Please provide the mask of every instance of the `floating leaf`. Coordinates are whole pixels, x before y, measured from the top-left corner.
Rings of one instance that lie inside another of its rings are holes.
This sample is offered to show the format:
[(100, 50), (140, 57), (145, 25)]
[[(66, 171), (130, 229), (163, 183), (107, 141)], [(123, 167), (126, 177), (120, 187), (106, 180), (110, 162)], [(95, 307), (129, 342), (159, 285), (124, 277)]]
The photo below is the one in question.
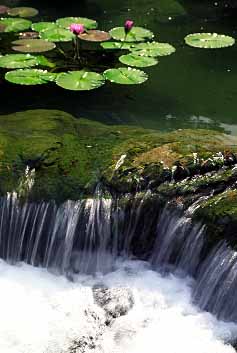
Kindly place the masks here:
[(19, 38), (22, 39), (35, 39), (39, 37), (39, 33), (37, 32), (30, 31), (28, 32), (23, 32), (19, 33)]
[(13, 16), (26, 17), (33, 17), (37, 15), (38, 14), (38, 10), (34, 8), (28, 7), (16, 7), (8, 10), (8, 15)]
[(61, 28), (57, 26), (57, 27), (46, 30), (40, 32), (40, 37), (48, 41), (55, 42), (65, 42), (70, 41), (74, 38), (74, 34), (68, 30)]
[(85, 28), (90, 29), (96, 29), (97, 27), (97, 22), (94, 20), (86, 18), (78, 17), (64, 17), (66, 18), (61, 18), (56, 21), (57, 24), (61, 27), (65, 28), (69, 28), (71, 24), (75, 23), (78, 24), (82, 24)]
[(124, 27), (118, 27), (114, 28), (109, 32), (113, 39), (121, 41), (134, 42), (140, 42), (152, 39), (154, 36), (152, 32), (151, 31), (141, 27), (133, 27), (130, 32), (126, 35), (125, 32)]
[(54, 43), (40, 39), (21, 39), (13, 42), (11, 43), (15, 46), (12, 47), (13, 50), (23, 52), (31, 52), (29, 53), (38, 52), (46, 52), (51, 50), (55, 48), (56, 46)]
[(215, 33), (194, 33), (196, 34), (191, 34), (185, 37), (185, 41), (188, 45), (193, 47), (211, 49), (222, 48), (231, 46), (235, 43), (235, 39), (229, 36), (224, 35)]
[(152, 66), (157, 64), (158, 62), (159, 61), (154, 58), (148, 57), (144, 57), (131, 53), (132, 54), (122, 55), (119, 59), (119, 61), (126, 65), (138, 67), (147, 67)]
[(176, 50), (173, 46), (167, 43), (152, 42), (148, 42), (146, 43), (134, 44), (130, 49), (131, 51), (137, 53), (135, 54), (148, 57), (165, 56), (169, 55), (175, 52)]
[[(1, 32), (14, 32), (23, 31), (29, 28), (31, 28), (30, 27), (32, 23), (30, 20), (15, 18), (1, 18), (0, 21), (0, 23)], [(4, 27), (1, 28), (1, 25), (2, 26)]]
[(112, 42), (106, 42), (99, 44), (105, 49), (110, 49), (114, 50), (117, 49), (115, 50), (122, 49), (120, 50), (125, 49), (130, 49), (131, 47), (131, 43), (122, 42), (124, 43), (118, 42), (114, 42), (110, 41)]
[(10, 8), (4, 5), (0, 5), (0, 14), (4, 14), (8, 12)]
[(112, 39), (111, 38), (110, 34), (108, 32), (97, 30), (88, 30), (88, 31), (81, 34), (78, 37), (83, 40), (95, 42), (100, 42), (108, 40)]
[(91, 90), (99, 87), (103, 85), (104, 83), (104, 77), (101, 75), (97, 73), (93, 72), (87, 72), (83, 70), (79, 71), (73, 71), (66, 73), (59, 74), (57, 79), (56, 81), (57, 85), (63, 88), (71, 90)]
[(10, 68), (25, 68), (35, 66), (38, 64), (37, 59), (36, 57), (29, 54), (10, 54), (0, 57), (0, 67), (12, 69)]
[(41, 32), (46, 30), (58, 28), (59, 27), (55, 24), (57, 23), (51, 22), (36, 22), (38, 23), (33, 23), (31, 27), (34, 31)]
[(148, 79), (148, 77), (146, 73), (140, 70), (131, 68), (130, 67), (128, 68), (109, 69), (104, 72), (104, 74), (105, 78), (110, 81), (115, 83), (122, 84), (140, 84), (144, 82)]
[(53, 68), (57, 65), (47, 59), (46, 57), (42, 55), (38, 55), (37, 57), (36, 55), (38, 65), (48, 67)]
[(6, 73), (5, 78), (8, 81), (12, 83), (24, 85), (32, 85), (45, 84), (56, 79), (57, 75), (57, 74), (53, 73), (49, 73), (49, 72), (45, 70), (33, 69), (19, 69), (21, 70), (17, 70), (11, 71)]

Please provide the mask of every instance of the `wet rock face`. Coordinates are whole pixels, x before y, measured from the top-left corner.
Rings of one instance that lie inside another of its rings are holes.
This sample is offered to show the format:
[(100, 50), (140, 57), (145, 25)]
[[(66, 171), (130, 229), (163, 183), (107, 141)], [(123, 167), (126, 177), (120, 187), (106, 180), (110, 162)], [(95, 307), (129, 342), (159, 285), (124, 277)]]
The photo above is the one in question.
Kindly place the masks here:
[(96, 286), (93, 288), (93, 292), (94, 298), (96, 303), (105, 310), (107, 317), (107, 322), (114, 318), (118, 318), (119, 317), (127, 314), (129, 310), (133, 307), (134, 299), (131, 291), (127, 288), (123, 288), (119, 287), (115, 288), (109, 288), (101, 286)]
[(97, 285), (92, 289), (95, 303), (99, 306), (98, 311), (89, 308), (85, 310), (86, 321), (88, 325), (88, 330), (84, 330), (82, 333), (78, 332), (78, 336), (70, 340), (67, 348), (59, 353), (91, 353), (89, 352), (103, 353), (103, 349), (101, 346), (101, 341), (106, 330), (106, 326), (111, 325), (116, 318), (127, 314), (129, 310), (133, 307), (134, 301), (133, 295), (129, 288), (124, 288), (120, 287), (108, 288), (102, 285)]

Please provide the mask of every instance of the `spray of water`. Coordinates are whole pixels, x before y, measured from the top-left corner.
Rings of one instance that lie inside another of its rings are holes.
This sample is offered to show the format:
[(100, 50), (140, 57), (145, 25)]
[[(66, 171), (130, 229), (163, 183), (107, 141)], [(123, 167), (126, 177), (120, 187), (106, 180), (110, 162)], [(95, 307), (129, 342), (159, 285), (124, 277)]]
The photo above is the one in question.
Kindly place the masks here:
[[(0, 261), (0, 283), (1, 293), (0, 310), (1, 314), (0, 331), (0, 352), (9, 353), (54, 353), (69, 352), (68, 348), (74, 340), (87, 336), (94, 336), (96, 329), (100, 331), (94, 347), (85, 347), (83, 353), (144, 353), (148, 352), (185, 353), (234, 353), (234, 349), (229, 345), (225, 343), (237, 335), (237, 326), (233, 324), (219, 321), (209, 313), (201, 311), (192, 304), (191, 295), (192, 280), (188, 279), (181, 279), (172, 275), (162, 277), (159, 273), (152, 271), (147, 263), (135, 261), (117, 263), (116, 270), (105, 275), (90, 276), (74, 275), (74, 282), (69, 282), (65, 277), (52, 275), (44, 269), (34, 268), (24, 263), (14, 267)], [(92, 293), (92, 286), (98, 283), (102, 283), (109, 287), (129, 287), (133, 293), (134, 305), (127, 315), (115, 319), (109, 327), (104, 325), (104, 312), (94, 301)], [(97, 317), (96, 324), (93, 317)]]

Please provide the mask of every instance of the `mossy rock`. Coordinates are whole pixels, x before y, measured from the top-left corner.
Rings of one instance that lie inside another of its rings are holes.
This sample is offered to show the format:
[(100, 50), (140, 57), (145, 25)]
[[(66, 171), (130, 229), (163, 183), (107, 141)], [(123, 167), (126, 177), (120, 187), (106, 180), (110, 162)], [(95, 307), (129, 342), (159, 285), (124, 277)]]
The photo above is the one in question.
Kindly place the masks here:
[(233, 247), (237, 250), (237, 240), (236, 236), (237, 222), (237, 189), (228, 189), (223, 192), (209, 198), (201, 204), (199, 208), (195, 212), (194, 218), (201, 221), (206, 224), (207, 241), (210, 248), (215, 244), (224, 239)]
[(18, 191), (24, 177), (27, 165), (31, 170), (35, 169), (35, 182), (28, 197), (35, 200), (54, 199), (61, 201), (68, 199), (77, 199), (86, 194), (92, 194), (95, 186), (101, 180), (114, 191), (121, 192), (135, 191), (138, 184), (144, 190), (148, 184), (156, 187), (165, 181), (170, 181), (172, 166), (178, 162), (185, 166), (193, 162), (193, 152), (198, 153), (200, 158), (205, 158), (216, 152), (229, 148), (233, 143), (230, 137), (214, 131), (200, 130), (180, 130), (168, 133), (129, 126), (111, 126), (84, 119), (77, 119), (67, 113), (55, 110), (33, 110), (0, 116), (0, 193), (3, 195), (14, 190)]

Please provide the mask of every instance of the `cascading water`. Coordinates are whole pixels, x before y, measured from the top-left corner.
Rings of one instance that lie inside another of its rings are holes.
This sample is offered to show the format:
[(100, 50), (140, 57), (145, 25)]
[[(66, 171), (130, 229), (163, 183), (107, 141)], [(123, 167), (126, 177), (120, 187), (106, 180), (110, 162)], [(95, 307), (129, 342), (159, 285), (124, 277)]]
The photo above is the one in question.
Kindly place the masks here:
[[(220, 245), (205, 257), (204, 262), (200, 261), (205, 241), (205, 227), (201, 224), (192, 224), (192, 213), (198, 205), (198, 201), (185, 211), (178, 207), (166, 206), (161, 213), (160, 204), (150, 193), (114, 199), (98, 190), (94, 198), (77, 201), (68, 201), (59, 206), (52, 202), (33, 203), (29, 202), (21, 204), (15, 193), (1, 199), (0, 210), (0, 256), (4, 261), (0, 262), (0, 275), (1, 297), (0, 352), (9, 353), (90, 353), (145, 353), (149, 347), (149, 352), (184, 353), (233, 353), (234, 349), (227, 343), (234, 341), (237, 336), (237, 328), (236, 324), (219, 321), (211, 314), (201, 311), (193, 303), (193, 299), (202, 310), (210, 311), (220, 318), (229, 321), (237, 321), (236, 297), (237, 259), (236, 253), (225, 244)], [(93, 300), (93, 289), (94, 285), (115, 288), (129, 288), (133, 297), (133, 306), (126, 315), (108, 320), (104, 311)], [(12, 309), (6, 308), (6, 298), (12, 302)], [(17, 265), (11, 267), (7, 263)]]
[(224, 242), (218, 244), (209, 255), (201, 266), (195, 287), (194, 296), (195, 301), (203, 310), (207, 310), (215, 314), (219, 318), (225, 320), (237, 322), (237, 252), (228, 247), (226, 243)]
[(21, 204), (15, 192), (0, 200), (0, 257), (12, 264), (23, 261), (34, 266), (43, 266), (53, 271), (67, 275), (71, 272), (80, 272), (85, 273), (106, 272), (112, 269), (114, 261), (118, 255), (127, 257), (133, 247), (137, 253), (142, 252), (142, 246), (156, 224), (159, 210), (155, 208), (152, 216), (147, 221), (143, 219), (147, 211), (145, 201), (149, 197), (149, 193), (133, 198), (113, 199), (109, 197), (105, 198), (98, 189), (94, 198), (77, 201), (68, 201), (59, 206), (52, 202), (31, 203), (27, 202)]

